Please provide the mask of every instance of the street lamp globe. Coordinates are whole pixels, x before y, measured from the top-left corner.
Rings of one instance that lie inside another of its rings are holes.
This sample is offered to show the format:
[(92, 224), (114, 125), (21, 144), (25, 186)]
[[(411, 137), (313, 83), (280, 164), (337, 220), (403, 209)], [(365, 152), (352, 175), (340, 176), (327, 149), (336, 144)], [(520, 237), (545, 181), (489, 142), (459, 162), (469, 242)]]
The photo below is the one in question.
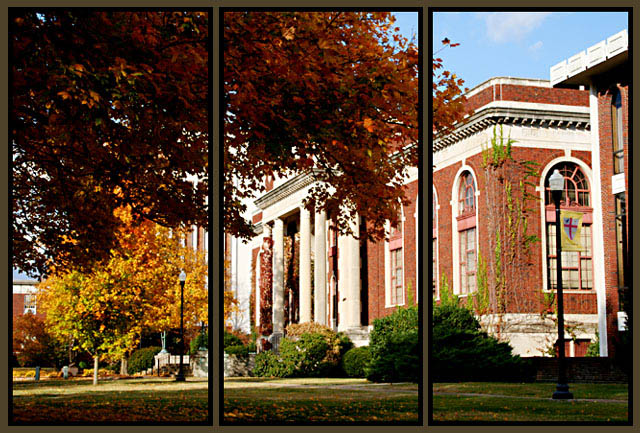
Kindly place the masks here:
[(186, 274), (183, 269), (179, 275), (179, 280), (182, 284), (183, 283), (186, 281)]
[(549, 185), (551, 190), (554, 191), (562, 191), (564, 188), (564, 176), (560, 173), (558, 169), (555, 169), (553, 173), (549, 178)]

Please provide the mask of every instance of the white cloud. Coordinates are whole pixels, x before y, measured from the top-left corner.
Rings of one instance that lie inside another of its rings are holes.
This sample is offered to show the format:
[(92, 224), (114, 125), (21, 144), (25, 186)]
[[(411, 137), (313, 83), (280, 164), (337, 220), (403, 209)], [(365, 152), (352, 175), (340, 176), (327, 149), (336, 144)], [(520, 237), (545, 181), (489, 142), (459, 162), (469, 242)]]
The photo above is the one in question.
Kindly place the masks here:
[(498, 12), (483, 14), (486, 24), (488, 37), (495, 42), (502, 43), (514, 40), (519, 40), (539, 26), (546, 17), (551, 14), (548, 12)]
[(541, 41), (537, 41), (537, 42), (530, 46), (529, 49), (530, 51), (535, 52), (539, 51), (543, 46), (543, 42)]

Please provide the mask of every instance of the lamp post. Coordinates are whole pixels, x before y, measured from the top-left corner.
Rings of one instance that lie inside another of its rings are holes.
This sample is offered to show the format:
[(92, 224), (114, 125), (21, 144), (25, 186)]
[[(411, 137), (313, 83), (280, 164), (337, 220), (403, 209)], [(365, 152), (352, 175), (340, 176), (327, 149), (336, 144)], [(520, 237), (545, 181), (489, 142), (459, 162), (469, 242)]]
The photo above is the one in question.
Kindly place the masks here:
[(555, 206), (556, 228), (556, 243), (557, 299), (558, 312), (557, 310), (558, 326), (558, 381), (556, 389), (552, 397), (554, 399), (573, 399), (573, 394), (569, 392), (569, 388), (566, 377), (565, 354), (564, 325), (563, 296), (562, 271), (561, 254), (561, 227), (560, 204), (565, 181), (563, 177), (556, 168), (549, 179), (549, 184)]
[(181, 290), (180, 317), (180, 333), (181, 331), (180, 358), (179, 371), (174, 381), (180, 382), (185, 381), (185, 377), (183, 371), (183, 364), (184, 342), (184, 337), (183, 316), (184, 294), (184, 286), (186, 279), (186, 273), (183, 271), (180, 272), (179, 279)]

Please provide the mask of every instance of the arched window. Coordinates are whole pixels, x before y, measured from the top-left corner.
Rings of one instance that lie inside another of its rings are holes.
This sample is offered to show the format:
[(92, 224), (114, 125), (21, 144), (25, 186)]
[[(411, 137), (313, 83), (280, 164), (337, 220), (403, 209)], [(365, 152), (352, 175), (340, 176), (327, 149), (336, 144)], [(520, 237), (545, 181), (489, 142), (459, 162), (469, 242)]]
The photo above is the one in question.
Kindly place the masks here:
[(583, 213), (581, 236), (583, 250), (579, 252), (562, 251), (562, 273), (563, 289), (593, 289), (592, 238), (592, 214), (590, 188), (586, 177), (578, 165), (572, 162), (560, 162), (549, 170), (545, 180), (545, 192), (547, 251), (547, 274), (548, 288), (552, 290), (557, 289), (557, 266), (556, 243), (557, 238), (555, 222), (555, 207), (549, 186), (549, 178), (556, 168), (565, 177), (565, 185), (561, 200), (561, 209), (575, 211)]
[(621, 92), (616, 88), (612, 96), (611, 113), (611, 126), (612, 134), (613, 154), (614, 174), (624, 173), (623, 127), (622, 110), (622, 101)]
[(475, 212), (475, 185), (473, 177), (470, 172), (467, 171), (462, 175), (460, 183), (459, 196), (459, 215), (467, 215)]
[(477, 246), (476, 237), (476, 187), (474, 179), (470, 171), (466, 171), (461, 174), (459, 185), (459, 194), (457, 224), (459, 247), (460, 294), (467, 294), (476, 290), (476, 250)]

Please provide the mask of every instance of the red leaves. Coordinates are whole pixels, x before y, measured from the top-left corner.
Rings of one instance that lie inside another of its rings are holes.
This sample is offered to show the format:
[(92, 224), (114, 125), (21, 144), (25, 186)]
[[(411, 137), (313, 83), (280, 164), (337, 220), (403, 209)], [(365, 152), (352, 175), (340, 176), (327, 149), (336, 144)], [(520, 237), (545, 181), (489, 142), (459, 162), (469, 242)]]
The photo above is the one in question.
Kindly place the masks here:
[(337, 211), (340, 203), (352, 203), (361, 215), (375, 221), (383, 221), (391, 215), (388, 208), (371, 204), (370, 194), (396, 201), (404, 194), (389, 183), (410, 163), (417, 164), (417, 145), (404, 159), (372, 158), (371, 155), (385, 155), (379, 142), (396, 138), (405, 143), (417, 143), (418, 69), (417, 47), (407, 43), (405, 50), (395, 52), (392, 46), (380, 42), (383, 37), (401, 39), (391, 28), (392, 16), (386, 13), (318, 12), (301, 13), (253, 12), (245, 13), (227, 12), (224, 16), (224, 81), (225, 97), (224, 150), (225, 154), (224, 229), (231, 234), (251, 233), (242, 217), (241, 198), (252, 196), (255, 191), (234, 187), (238, 178), (248, 187), (262, 188), (264, 166), (277, 173), (287, 169), (299, 173), (310, 167), (309, 160), (328, 174), (327, 182), (336, 192), (330, 197), (320, 188), (308, 199)]

